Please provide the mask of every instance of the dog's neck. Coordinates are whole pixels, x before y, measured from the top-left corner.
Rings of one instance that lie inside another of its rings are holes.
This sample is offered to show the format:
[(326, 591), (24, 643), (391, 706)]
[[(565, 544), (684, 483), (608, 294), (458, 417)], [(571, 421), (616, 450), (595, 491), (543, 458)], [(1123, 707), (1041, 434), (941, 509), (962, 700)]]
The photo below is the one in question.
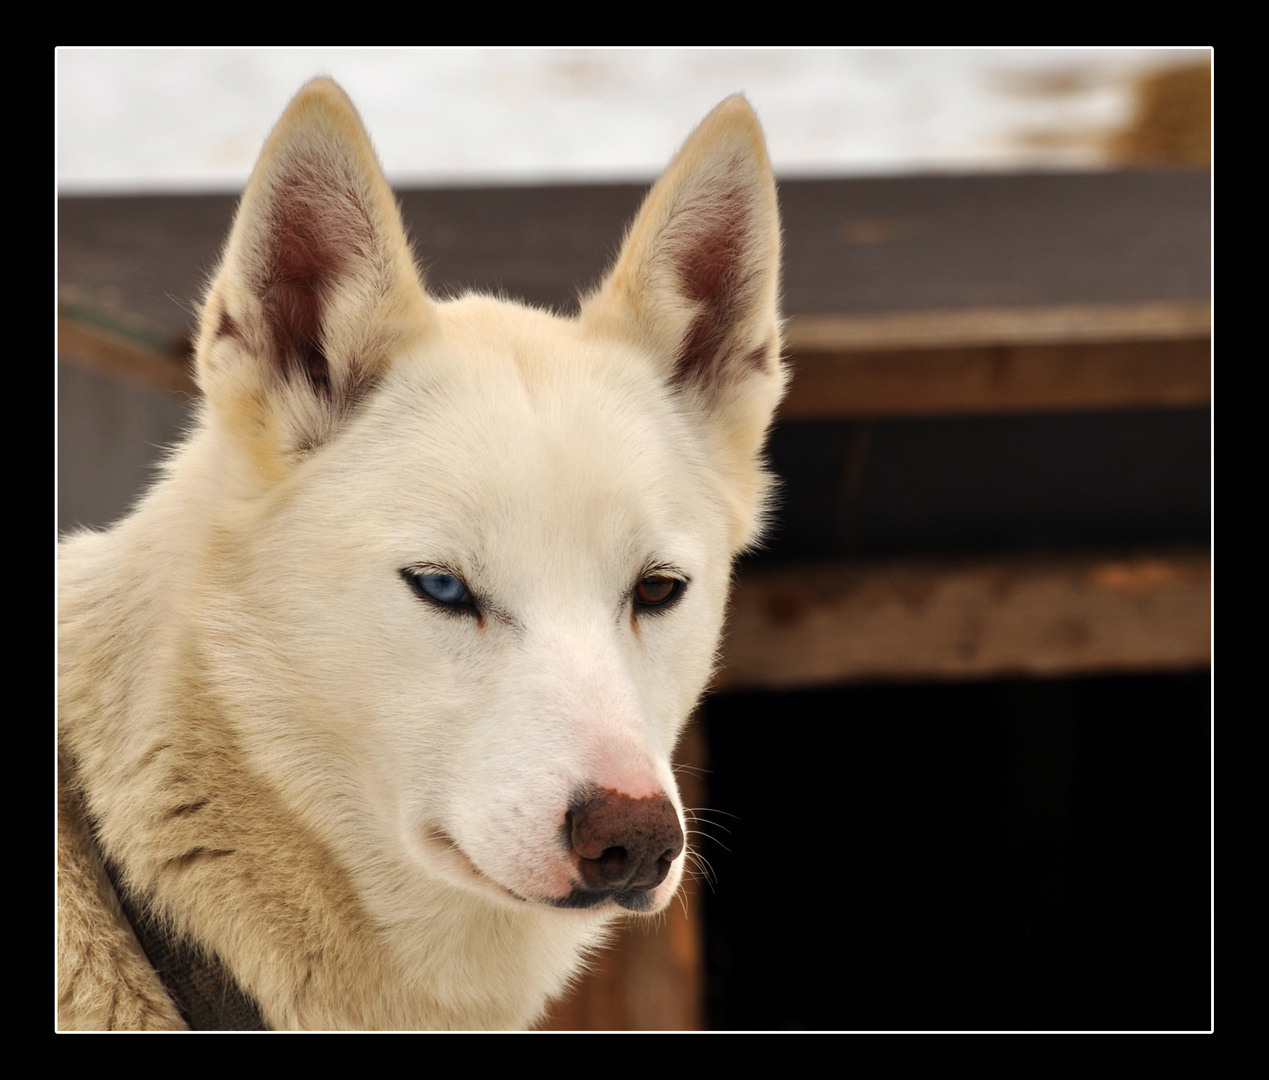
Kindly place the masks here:
[(133, 895), (123, 887), (119, 869), (100, 850), (95, 828), (90, 827), (99, 860), (126, 920), (152, 967), (191, 1031), (217, 1031), (268, 1030), (256, 1001), (242, 990), (229, 970), (216, 955), (199, 947), (187, 938), (173, 933), (167, 921), (151, 910), (144, 898)]

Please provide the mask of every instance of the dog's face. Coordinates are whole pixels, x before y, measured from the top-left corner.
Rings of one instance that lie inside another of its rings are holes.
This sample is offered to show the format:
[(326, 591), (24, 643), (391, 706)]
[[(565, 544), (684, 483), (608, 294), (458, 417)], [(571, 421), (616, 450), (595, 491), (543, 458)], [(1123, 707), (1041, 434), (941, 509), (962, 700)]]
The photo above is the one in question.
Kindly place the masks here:
[(420, 289), (387, 189), (350, 106), (331, 83), (314, 83), (299, 95), (271, 137), (241, 207), (221, 273), (208, 299), (199, 344), (200, 376), (208, 393), (207, 429), (227, 512), (214, 526), (217, 544), (236, 548), (233, 579), (218, 579), (202, 614), (221, 692), (237, 697), (245, 741), (260, 770), (293, 787), (287, 796), (347, 862), (391, 888), (409, 888), (410, 868), (506, 906), (545, 905), (576, 912), (656, 911), (668, 904), (683, 874), (685, 826), (669, 755), (710, 674), (723, 618), (731, 559), (756, 531), (767, 482), (757, 455), (782, 385), (775, 315), (778, 239), (773, 187), (752, 112), (736, 100), (720, 107), (687, 144), (643, 210), (610, 277), (573, 320), (478, 296), (438, 305)]
[[(280, 488), (267, 520), (249, 535), (269, 552), (252, 561), (273, 570), (250, 583), (261, 631), (275, 636), (246, 650), (271, 649), (309, 702), (289, 736), (292, 746), (320, 736), (352, 767), (356, 786), (376, 792), (382, 833), (439, 876), (508, 902), (661, 908), (677, 888), (684, 860), (676, 853), (663, 880), (651, 890), (606, 896), (581, 888), (576, 854), (565, 827), (570, 807), (599, 791), (619, 791), (634, 799), (667, 798), (680, 830), (682, 809), (668, 761), (678, 734), (708, 677), (723, 615), (731, 555), (726, 508), (700, 438), (645, 358), (589, 332), (583, 324), (473, 296), (439, 308), (437, 334), (397, 360), (345, 430), (303, 462)], [(278, 609), (287, 610), (288, 640), (277, 639)]]

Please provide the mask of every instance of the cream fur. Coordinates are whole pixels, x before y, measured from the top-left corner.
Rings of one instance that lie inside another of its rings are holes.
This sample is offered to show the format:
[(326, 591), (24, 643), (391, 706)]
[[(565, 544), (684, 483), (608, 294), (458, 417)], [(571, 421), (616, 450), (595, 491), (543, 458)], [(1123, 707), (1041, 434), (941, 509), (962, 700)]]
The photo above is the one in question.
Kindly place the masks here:
[[(59, 1025), (63, 1028), (175, 1029), (183, 1023), (127, 927), (89, 840), (89, 827), (132, 889), (179, 932), (220, 957), (276, 1029), (517, 1028), (533, 1023), (623, 912), (611, 900), (583, 910), (554, 907), (577, 883), (576, 857), (560, 839), (570, 798), (585, 784), (682, 808), (668, 761), (678, 735), (712, 672), (733, 556), (758, 533), (768, 482), (759, 454), (783, 385), (777, 315), (779, 232), (774, 189), (757, 119), (742, 98), (725, 100), (692, 135), (648, 198), (609, 277), (573, 320), (477, 294), (440, 304), (424, 293), (394, 203), (355, 110), (335, 84), (317, 79), (298, 93), (264, 146), (206, 301), (197, 343), (198, 377), (207, 397), (196, 429), (134, 513), (109, 531), (72, 536), (59, 551)], [(480, 600), (479, 617), (417, 596), (401, 574), (439, 571), (461, 578)], [(688, 582), (667, 610), (636, 610), (631, 590), (652, 567)], [(648, 895), (653, 913), (672, 901), (686, 855)]]

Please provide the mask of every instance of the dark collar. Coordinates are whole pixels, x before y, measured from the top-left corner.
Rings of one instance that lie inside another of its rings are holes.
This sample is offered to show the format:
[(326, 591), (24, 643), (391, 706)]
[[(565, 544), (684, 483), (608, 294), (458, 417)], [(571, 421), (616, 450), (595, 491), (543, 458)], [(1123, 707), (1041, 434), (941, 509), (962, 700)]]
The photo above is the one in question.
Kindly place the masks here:
[(151, 910), (146, 901), (122, 886), (118, 870), (101, 850), (94, 830), (90, 830), (109, 879), (126, 918), (150, 963), (191, 1030), (269, 1030), (263, 1020), (257, 1003), (240, 988), (233, 976), (217, 956), (170, 930), (164, 919)]

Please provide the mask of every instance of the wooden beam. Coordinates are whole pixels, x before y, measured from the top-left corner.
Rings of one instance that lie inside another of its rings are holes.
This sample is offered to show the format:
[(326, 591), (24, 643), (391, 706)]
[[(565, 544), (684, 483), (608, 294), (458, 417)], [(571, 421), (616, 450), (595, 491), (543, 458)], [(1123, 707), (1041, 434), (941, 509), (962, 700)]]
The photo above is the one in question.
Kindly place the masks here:
[(58, 318), (57, 355), (61, 359), (108, 377), (125, 380), (159, 390), (199, 394), (188, 355), (189, 343), (183, 339), (169, 340), (134, 326), (108, 322), (77, 307), (61, 307)]
[(1095, 673), (1196, 669), (1211, 664), (1211, 571), (1208, 553), (1191, 550), (1159, 554), (1061, 556), (950, 562), (903, 562), (752, 570), (741, 577), (734, 592), (718, 688), (797, 688), (845, 681), (1078, 675)]
[[(780, 414), (785, 420), (1201, 405), (1210, 401), (1210, 324), (1206, 305), (1180, 303), (938, 312), (887, 313), (874, 316), (799, 317), (791, 320), (785, 335), (796, 372)], [(64, 303), (59, 313), (59, 356), (101, 373), (161, 389), (196, 393), (187, 358), (188, 341), (166, 339), (143, 328), (108, 319), (83, 304)]]
[(1020, 345), (1091, 342), (1172, 340), (1206, 337), (1210, 334), (1210, 306), (1205, 302), (1169, 302), (1086, 304), (906, 311), (845, 315), (799, 315), (790, 320), (784, 335), (789, 348), (796, 353), (821, 353), (896, 350), (1000, 344)]
[(873, 316), (809, 317), (790, 320), (785, 346), (794, 363), (794, 378), (780, 412), (783, 419), (803, 419), (1165, 407), (1206, 405), (1210, 400), (1210, 318), (1206, 303), (1154, 303), (1131, 305), (1083, 305), (970, 311), (889, 313)]

